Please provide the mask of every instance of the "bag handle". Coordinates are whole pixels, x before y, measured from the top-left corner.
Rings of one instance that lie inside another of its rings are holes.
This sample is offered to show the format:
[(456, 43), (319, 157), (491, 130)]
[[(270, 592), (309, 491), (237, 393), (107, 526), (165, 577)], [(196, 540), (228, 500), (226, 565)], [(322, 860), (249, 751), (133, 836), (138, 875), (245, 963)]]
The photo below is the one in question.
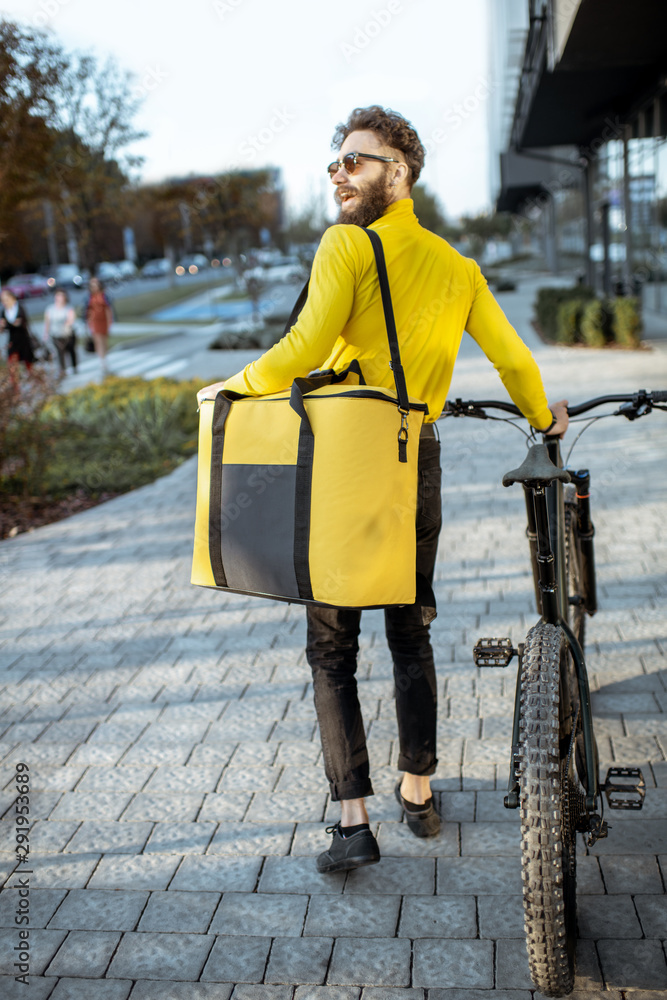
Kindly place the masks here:
[(393, 374), (397, 393), (399, 410), (406, 415), (409, 411), (410, 407), (404, 372), (402, 365), (388, 277), (382, 242), (377, 232), (362, 226), (371, 241), (376, 262), (391, 358), (390, 366)]

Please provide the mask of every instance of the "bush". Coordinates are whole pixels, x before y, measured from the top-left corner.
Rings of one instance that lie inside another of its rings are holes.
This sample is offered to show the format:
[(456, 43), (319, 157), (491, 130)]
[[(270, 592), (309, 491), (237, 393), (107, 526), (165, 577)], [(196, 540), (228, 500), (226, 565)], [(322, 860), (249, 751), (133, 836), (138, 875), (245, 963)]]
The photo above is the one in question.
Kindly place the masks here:
[(581, 331), (583, 343), (590, 347), (603, 347), (609, 340), (608, 334), (609, 324), (609, 314), (600, 299), (593, 299), (584, 306), (581, 319)]
[(581, 342), (581, 333), (580, 326), (583, 310), (586, 304), (585, 300), (579, 298), (575, 299), (569, 299), (560, 303), (557, 310), (556, 338), (559, 343), (566, 344), (572, 344)]
[[(13, 424), (12, 453), (5, 450), (0, 471), (0, 492), (6, 496), (36, 494), (59, 498), (83, 491), (87, 496), (122, 492), (147, 483), (170, 471), (196, 449), (198, 423), (196, 393), (202, 381), (178, 382), (169, 379), (109, 378), (101, 384), (84, 387), (65, 396), (52, 393), (37, 413), (26, 416), (18, 414)], [(24, 436), (29, 439), (28, 458), (19, 447)]]
[(612, 326), (612, 333), (615, 342), (625, 347), (635, 348), (639, 347), (642, 328), (641, 315), (638, 298), (627, 298), (619, 297), (613, 301)]
[(578, 285), (567, 288), (542, 288), (538, 290), (535, 306), (535, 311), (537, 324), (544, 335), (551, 340), (556, 340), (558, 336), (558, 311), (561, 304), (571, 300), (589, 300), (595, 295), (593, 291), (589, 286)]

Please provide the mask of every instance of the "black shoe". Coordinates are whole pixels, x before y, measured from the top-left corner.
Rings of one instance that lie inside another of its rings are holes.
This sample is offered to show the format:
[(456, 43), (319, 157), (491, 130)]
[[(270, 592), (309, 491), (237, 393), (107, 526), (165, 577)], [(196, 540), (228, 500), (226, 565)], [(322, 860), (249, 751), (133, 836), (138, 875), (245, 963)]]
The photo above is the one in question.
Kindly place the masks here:
[(333, 834), (333, 839), (330, 848), (318, 856), (316, 864), (319, 873), (330, 873), (353, 869), (367, 865), (378, 863), (380, 859), (380, 852), (376, 839), (370, 829), (360, 831), (346, 838), (342, 836), (339, 823), (326, 828), (326, 834)]
[(439, 833), (441, 826), (441, 820), (434, 807), (433, 798), (429, 798), (423, 806), (416, 806), (404, 799), (400, 791), (401, 781), (395, 786), (395, 795), (404, 812), (409, 829), (418, 837), (423, 838), (432, 837)]

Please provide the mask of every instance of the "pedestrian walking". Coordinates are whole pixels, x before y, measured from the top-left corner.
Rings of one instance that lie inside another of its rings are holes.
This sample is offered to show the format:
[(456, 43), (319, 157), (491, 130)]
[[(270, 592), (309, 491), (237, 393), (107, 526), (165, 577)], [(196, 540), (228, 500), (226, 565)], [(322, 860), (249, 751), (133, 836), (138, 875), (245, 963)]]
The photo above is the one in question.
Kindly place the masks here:
[[(308, 375), (315, 369), (344, 369), (356, 358), (368, 384), (394, 387), (373, 247), (361, 227), (370, 227), (380, 236), (384, 249), (408, 393), (428, 403), (429, 412), (420, 438), (416, 560), (417, 600), (413, 605), (385, 609), (386, 636), (393, 660), (400, 753), (397, 766), (403, 777), (394, 789), (411, 831), (420, 838), (436, 835), (440, 826), (429, 783), (437, 768), (436, 739), (437, 686), (429, 627), (436, 614), (432, 583), (441, 519), (440, 444), (433, 425), (443, 409), (463, 331), (473, 337), (496, 368), (514, 402), (535, 428), (559, 435), (568, 427), (565, 401), (548, 405), (537, 364), (493, 297), (476, 261), (462, 257), (444, 240), (419, 226), (410, 192), (420, 174), (426, 153), (413, 126), (401, 115), (377, 106), (357, 109), (335, 131), (333, 145), (340, 155), (327, 168), (339, 210), (337, 224), (326, 230), (314, 259), (307, 301), (294, 326), (280, 342), (234, 377), (201, 390), (198, 397), (213, 396), (221, 388), (248, 395), (263, 395), (287, 390), (294, 378)], [(307, 657), (310, 664), (326, 774), (332, 800), (341, 802), (341, 821), (326, 830), (332, 835), (331, 845), (316, 859), (319, 872), (335, 872), (378, 862), (381, 854), (370, 828), (365, 799), (373, 794), (364, 728), (355, 679), (361, 611), (311, 606), (307, 607)]]
[(61, 375), (66, 375), (66, 367), (65, 360), (68, 355), (70, 359), (73, 372), (77, 372), (76, 337), (75, 329), (76, 317), (75, 309), (69, 304), (69, 298), (67, 292), (62, 289), (57, 289), (54, 295), (54, 301), (46, 308), (44, 316), (44, 343), (52, 342), (57, 354)]
[(106, 358), (108, 349), (108, 338), (113, 319), (113, 312), (110, 300), (106, 294), (101, 280), (97, 278), (91, 278), (89, 284), (89, 295), (85, 303), (83, 312), (87, 327), (92, 337), (96, 354), (100, 360), (102, 378), (108, 374), (108, 370)]
[[(31, 334), (27, 315), (23, 307), (10, 289), (3, 289), (0, 293), (0, 327), (7, 335), (7, 357), (11, 371), (15, 373), (15, 366), (22, 363), (29, 372), (35, 360)], [(15, 374), (11, 374), (11, 379), (15, 389), (18, 385)]]

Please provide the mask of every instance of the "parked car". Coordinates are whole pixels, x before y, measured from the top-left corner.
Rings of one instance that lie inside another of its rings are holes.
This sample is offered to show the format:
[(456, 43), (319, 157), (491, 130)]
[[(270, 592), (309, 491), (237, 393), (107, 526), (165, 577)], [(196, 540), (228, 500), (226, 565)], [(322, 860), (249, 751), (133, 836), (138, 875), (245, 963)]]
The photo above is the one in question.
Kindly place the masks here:
[(89, 271), (85, 269), (80, 269), (77, 264), (66, 263), (42, 269), (42, 274), (46, 277), (50, 290), (56, 287), (67, 288), (80, 288), (86, 285), (90, 277)]
[(245, 280), (257, 280), (264, 284), (285, 283), (304, 283), (308, 276), (308, 270), (297, 257), (282, 257), (274, 259), (269, 263), (262, 266), (254, 267), (245, 271), (244, 276)]
[(115, 265), (120, 273), (123, 280), (130, 280), (136, 278), (138, 275), (138, 269), (133, 261), (125, 259), (125, 260), (115, 262)]
[(168, 258), (159, 258), (148, 261), (141, 270), (142, 277), (153, 278), (162, 277), (170, 273), (172, 267), (171, 262)]
[(194, 274), (198, 273), (198, 271), (208, 267), (209, 263), (208, 259), (204, 254), (198, 253), (194, 253), (183, 257), (178, 263), (175, 269), (176, 274), (180, 276), (187, 273)]
[(115, 263), (105, 261), (97, 265), (96, 272), (96, 276), (102, 281), (110, 283), (119, 283), (123, 280), (123, 276), (117, 264)]
[(17, 299), (24, 299), (44, 296), (49, 292), (50, 288), (47, 280), (43, 275), (37, 274), (23, 274), (13, 276), (3, 287), (13, 293)]

